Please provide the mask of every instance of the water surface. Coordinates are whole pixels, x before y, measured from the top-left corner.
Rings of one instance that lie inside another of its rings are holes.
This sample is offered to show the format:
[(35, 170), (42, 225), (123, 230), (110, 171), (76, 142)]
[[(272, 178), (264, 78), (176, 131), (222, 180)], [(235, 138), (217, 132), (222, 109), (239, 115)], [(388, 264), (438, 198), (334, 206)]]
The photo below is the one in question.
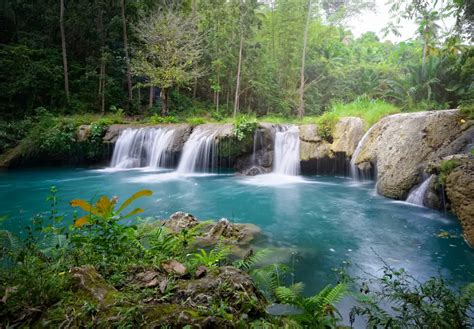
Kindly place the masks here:
[[(20, 234), (28, 219), (36, 213), (49, 210), (46, 200), (50, 186), (57, 186), (61, 211), (69, 211), (66, 223), (73, 223), (68, 201), (75, 198), (92, 199), (102, 195), (117, 196), (122, 199), (143, 188), (155, 191), (152, 197), (139, 200), (136, 205), (146, 208), (145, 215), (164, 219), (174, 212), (180, 210), (192, 213), (200, 219), (218, 219), (224, 217), (234, 222), (251, 222), (260, 226), (264, 233), (263, 242), (278, 248), (278, 256), (295, 267), (295, 279), (306, 283), (307, 293), (314, 293), (324, 285), (336, 281), (331, 269), (340, 266), (343, 261), (350, 261), (352, 274), (370, 273), (377, 274), (381, 267), (379, 256), (395, 267), (403, 267), (422, 280), (441, 272), (459, 285), (473, 280), (474, 266), (474, 251), (469, 248), (460, 236), (461, 230), (456, 219), (436, 211), (387, 199), (376, 194), (372, 183), (359, 184), (345, 178), (268, 175), (250, 178), (234, 175), (178, 175), (173, 172), (142, 171), (134, 170), (122, 171), (71, 169), (37, 169), (0, 172), (0, 215), (8, 214), (11, 218), (2, 225)], [(444, 239), (437, 236), (444, 230), (457, 237)]]

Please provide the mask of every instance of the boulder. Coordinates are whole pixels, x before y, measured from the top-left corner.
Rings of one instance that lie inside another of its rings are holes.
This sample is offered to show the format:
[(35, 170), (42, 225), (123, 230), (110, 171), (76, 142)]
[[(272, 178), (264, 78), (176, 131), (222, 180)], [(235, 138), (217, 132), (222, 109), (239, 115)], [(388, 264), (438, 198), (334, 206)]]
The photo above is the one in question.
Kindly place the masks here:
[(458, 165), (446, 175), (446, 184), (445, 188), (447, 196), (451, 206), (451, 210), (456, 214), (459, 219), (464, 232), (464, 236), (466, 240), (471, 247), (474, 247), (474, 157), (458, 160)]
[(344, 152), (347, 157), (351, 157), (356, 149), (359, 142), (365, 133), (364, 124), (363, 120), (357, 117), (342, 117), (336, 124), (333, 133), (333, 142), (331, 146), (331, 151), (335, 153), (340, 152)]
[(221, 241), (226, 244), (238, 246), (247, 246), (255, 237), (261, 233), (261, 229), (257, 226), (253, 224), (231, 224), (228, 219), (223, 218), (214, 223), (203, 224), (203, 229), (202, 227), (203, 234), (196, 237), (196, 244), (199, 246), (210, 246), (215, 245)]
[(82, 125), (80, 126), (79, 127), (76, 135), (78, 143), (79, 142), (83, 142), (87, 140), (89, 138), (91, 130), (91, 126), (89, 125)]
[(181, 276), (186, 274), (187, 270), (185, 266), (181, 263), (175, 260), (171, 260), (161, 264), (161, 266), (167, 274), (181, 275)]
[(199, 221), (192, 215), (188, 213), (182, 212), (177, 212), (173, 214), (172, 214), (169, 219), (165, 221), (163, 225), (172, 231), (176, 233), (180, 232), (184, 229), (189, 229), (199, 224)]
[(319, 143), (323, 141), (323, 140), (319, 133), (319, 129), (317, 125), (315, 124), (308, 124), (304, 125), (299, 125), (299, 130), (300, 140), (303, 142), (315, 143)]
[(428, 163), (465, 149), (467, 144), (474, 137), (473, 121), (463, 122), (462, 115), (458, 110), (446, 110), (444, 111), (434, 111), (398, 114), (387, 116), (373, 126), (366, 135), (359, 151), (355, 156), (354, 162), (360, 169), (372, 167), (377, 174), (377, 189), (380, 194), (395, 199), (405, 199), (410, 189), (420, 182), (422, 170)]

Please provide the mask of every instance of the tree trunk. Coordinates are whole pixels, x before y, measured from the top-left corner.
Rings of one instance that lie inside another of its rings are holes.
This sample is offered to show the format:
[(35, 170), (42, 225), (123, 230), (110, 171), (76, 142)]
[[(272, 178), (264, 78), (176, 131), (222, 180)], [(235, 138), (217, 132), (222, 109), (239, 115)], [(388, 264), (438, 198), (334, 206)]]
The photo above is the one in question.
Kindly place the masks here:
[(100, 70), (99, 77), (99, 92), (98, 97), (99, 95), (101, 113), (105, 115), (105, 88), (106, 74), (105, 69), (106, 65), (105, 44), (105, 34), (103, 22), (103, 3), (98, 1), (98, 6), (99, 10), (98, 15), (98, 24), (97, 26), (101, 44)]
[(164, 118), (164, 116), (168, 116), (168, 88), (162, 88), (160, 93), (160, 97), (162, 110), (161, 114)]
[(305, 65), (305, 58), (307, 43), (307, 37), (309, 25), (311, 14), (311, 0), (309, 0), (308, 3), (308, 10), (307, 17), (305, 25), (304, 34), (303, 44), (302, 57), (301, 71), (300, 76), (299, 105), (298, 112), (298, 117), (301, 118), (305, 115), (304, 102), (305, 77), (304, 75)]
[(60, 0), (60, 30), (61, 38), (62, 52), (63, 60), (64, 80), (64, 84), (66, 96), (67, 103), (69, 103), (70, 99), (69, 89), (68, 72), (68, 65), (66, 47), (66, 39), (64, 25), (64, 10), (65, 12), (64, 4), (64, 0)]
[(243, 34), (241, 34), (240, 41), (239, 57), (238, 64), (237, 76), (236, 87), (234, 104), (234, 108), (233, 117), (235, 118), (239, 109), (239, 103), (240, 85), (241, 65), (242, 61), (242, 57), (243, 39)]
[(154, 87), (152, 86), (150, 86), (149, 93), (149, 103), (148, 107), (149, 109), (153, 107), (154, 103)]
[(129, 102), (133, 100), (132, 87), (131, 74), (130, 61), (128, 49), (128, 42), (127, 25), (125, 11), (125, 0), (121, 0), (121, 13), (122, 17), (123, 33), (124, 51), (126, 64), (127, 76), (127, 80), (128, 98)]
[(220, 69), (218, 69), (217, 82), (217, 86), (218, 84), (219, 88), (216, 93), (216, 112), (219, 113), (219, 102), (220, 86)]

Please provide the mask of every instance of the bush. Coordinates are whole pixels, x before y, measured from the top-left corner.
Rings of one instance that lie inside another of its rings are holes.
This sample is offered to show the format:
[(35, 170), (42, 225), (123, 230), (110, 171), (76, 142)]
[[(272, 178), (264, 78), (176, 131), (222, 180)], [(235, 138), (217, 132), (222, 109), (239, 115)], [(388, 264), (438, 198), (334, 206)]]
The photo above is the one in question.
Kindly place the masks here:
[[(463, 289), (459, 291), (451, 289), (443, 277), (433, 277), (424, 282), (420, 282), (403, 269), (396, 270), (386, 264), (383, 268), (384, 275), (380, 278), (362, 282), (358, 296), (358, 305), (353, 308), (350, 313), (351, 323), (354, 323), (356, 315), (366, 317), (368, 327), (375, 328), (383, 327), (389, 328), (470, 328), (470, 317), (473, 313), (474, 283), (469, 284)], [(390, 311), (385, 310), (390, 307)]]
[(155, 124), (165, 124), (176, 123), (179, 121), (176, 117), (171, 115), (169, 116), (164, 117), (158, 114), (154, 114), (148, 119), (148, 123)]
[(250, 136), (252, 136), (258, 125), (258, 123), (255, 117), (251, 117), (246, 115), (242, 115), (238, 117), (237, 118), (234, 124), (234, 134), (239, 141), (241, 141)]

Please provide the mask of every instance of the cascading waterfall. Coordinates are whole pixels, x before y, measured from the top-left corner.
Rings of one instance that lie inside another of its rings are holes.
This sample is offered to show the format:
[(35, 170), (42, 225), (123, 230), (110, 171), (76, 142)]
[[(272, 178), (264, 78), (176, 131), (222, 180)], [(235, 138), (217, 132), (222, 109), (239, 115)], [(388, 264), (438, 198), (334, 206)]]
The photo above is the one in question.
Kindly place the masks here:
[(409, 194), (406, 200), (406, 202), (422, 206), (424, 206), (424, 199), (427, 191), (431, 183), (435, 176), (431, 175), (430, 177), (414, 188), (412, 190)]
[(359, 142), (351, 158), (350, 164), (351, 170), (351, 177), (356, 180), (360, 180), (365, 178), (366, 177), (361, 177), (358, 166), (357, 166), (355, 162), (361, 151), (367, 141), (372, 130), (374, 126), (372, 126), (363, 136)]
[(275, 132), (274, 162), (273, 173), (289, 175), (298, 175), (300, 172), (300, 149), (299, 128), (296, 126), (280, 126), (280, 131)]
[(215, 140), (216, 131), (208, 130), (197, 128), (192, 133), (184, 146), (182, 156), (177, 169), (177, 173), (211, 172), (216, 169), (217, 159), (217, 144)]
[(155, 169), (169, 167), (171, 164), (171, 159), (168, 151), (174, 139), (174, 129), (147, 127), (137, 129), (127, 128), (121, 133), (116, 143), (113, 153), (111, 164), (112, 168), (122, 169), (147, 167)]

